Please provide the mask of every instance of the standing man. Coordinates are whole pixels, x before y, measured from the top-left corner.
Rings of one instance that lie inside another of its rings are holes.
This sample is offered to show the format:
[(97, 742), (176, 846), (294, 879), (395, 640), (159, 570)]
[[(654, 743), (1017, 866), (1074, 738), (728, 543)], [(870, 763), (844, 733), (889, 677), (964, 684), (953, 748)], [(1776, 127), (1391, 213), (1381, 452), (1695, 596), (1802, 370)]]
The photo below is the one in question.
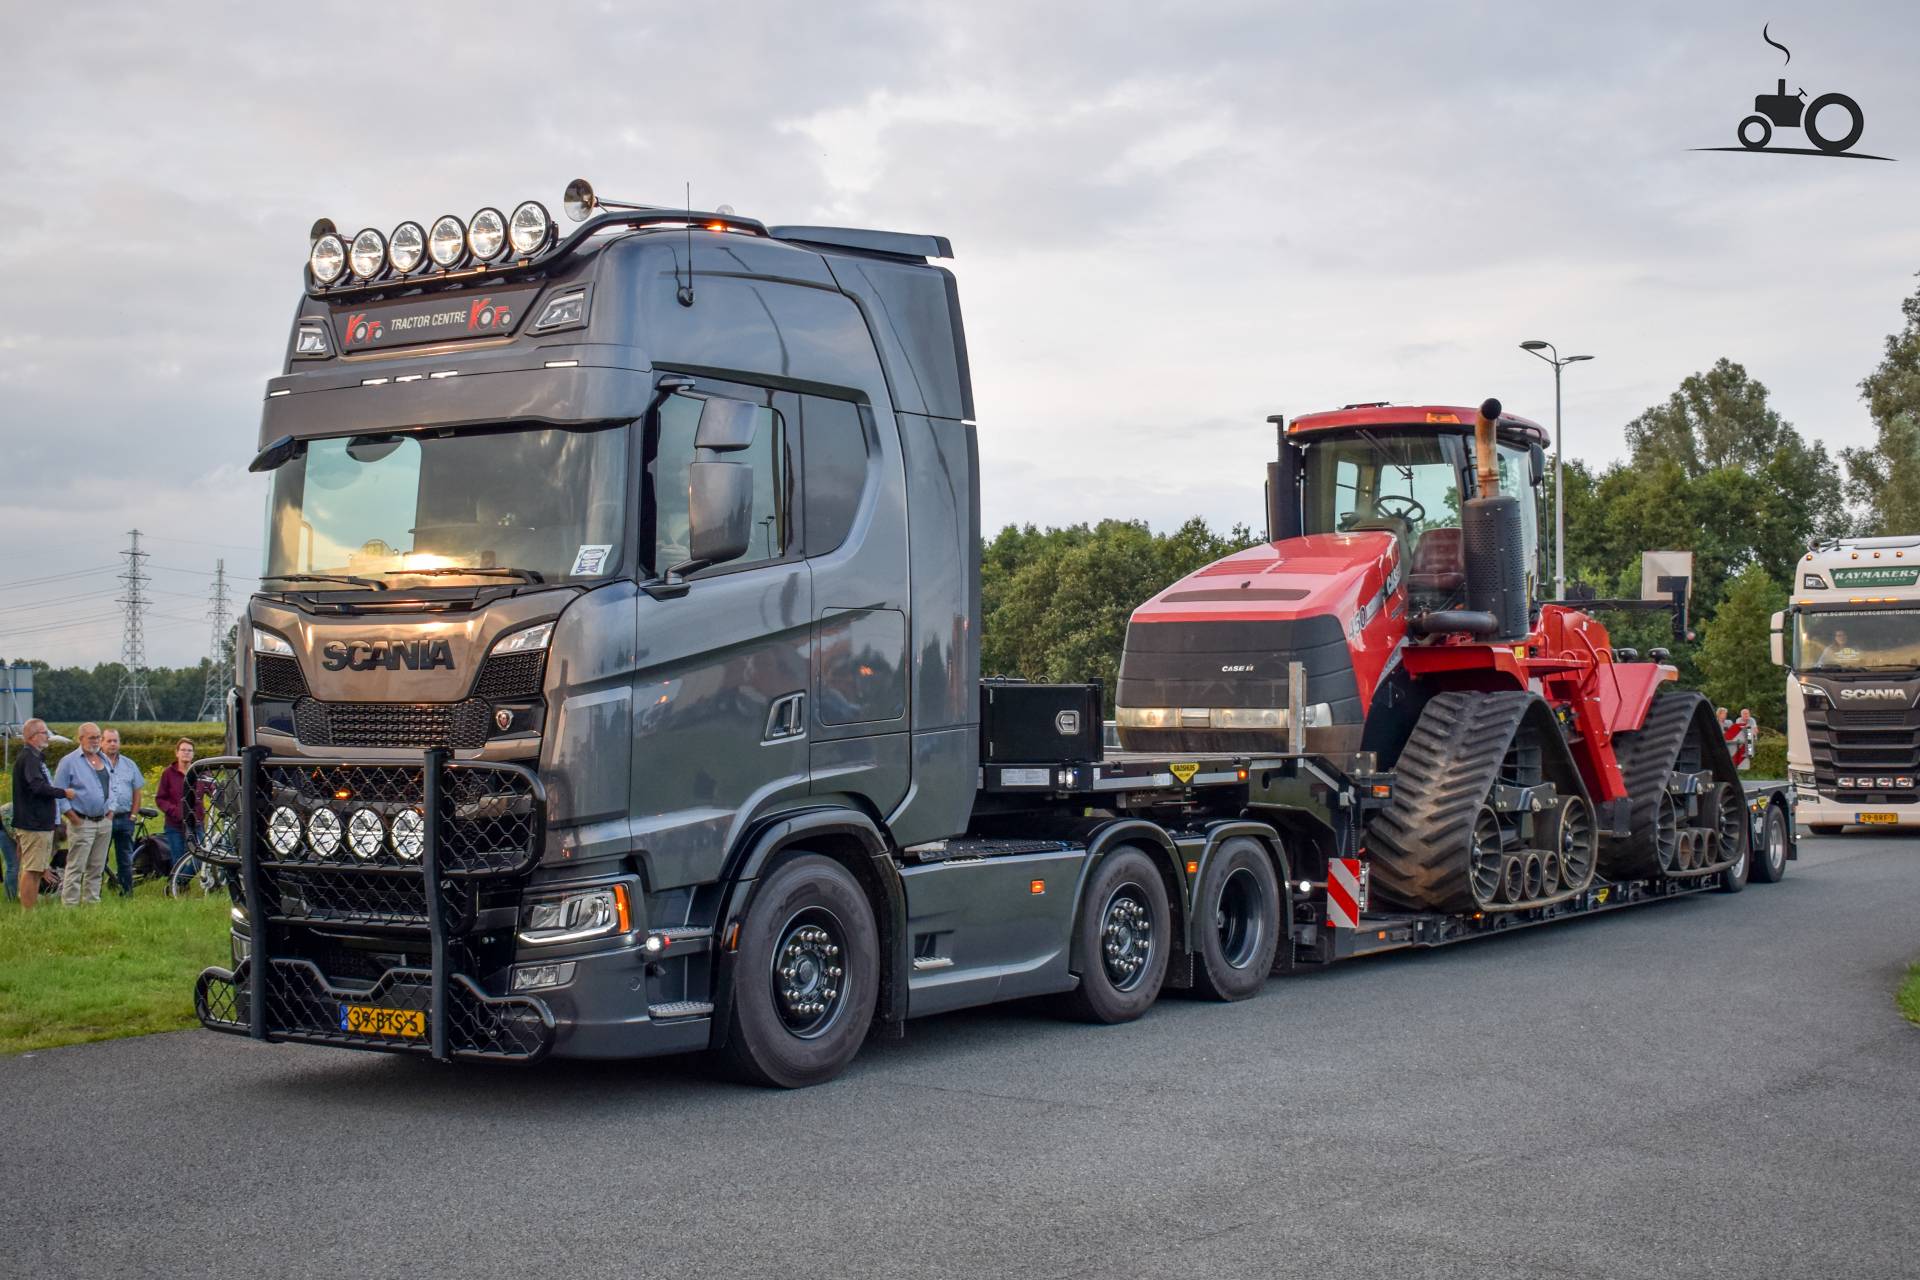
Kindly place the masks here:
[(1736, 757), (1736, 767), (1741, 770), (1751, 770), (1754, 752), (1757, 745), (1757, 724), (1750, 709), (1742, 707), (1738, 720), (1741, 732), (1739, 751)]
[(99, 903), (112, 825), (110, 765), (101, 751), (102, 734), (96, 723), (80, 724), (76, 734), (80, 748), (63, 757), (55, 771), (54, 784), (66, 790), (70, 798), (66, 811), (68, 850), (61, 888), (61, 902), (68, 907), (82, 903)]
[(22, 726), (22, 748), (13, 770), (13, 824), (20, 865), (18, 890), (23, 910), (36, 907), (42, 875), (51, 865), (57, 801), (73, 798), (75, 792), (58, 787), (47, 768), (43, 753), (51, 734), (44, 720), (32, 718)]
[(135, 813), (140, 806), (145, 775), (132, 759), (121, 755), (121, 734), (116, 728), (108, 728), (103, 732), (102, 751), (109, 763), (109, 807), (112, 815), (110, 839), (117, 881), (123, 896), (131, 894), (133, 885), (133, 862), (135, 839)]

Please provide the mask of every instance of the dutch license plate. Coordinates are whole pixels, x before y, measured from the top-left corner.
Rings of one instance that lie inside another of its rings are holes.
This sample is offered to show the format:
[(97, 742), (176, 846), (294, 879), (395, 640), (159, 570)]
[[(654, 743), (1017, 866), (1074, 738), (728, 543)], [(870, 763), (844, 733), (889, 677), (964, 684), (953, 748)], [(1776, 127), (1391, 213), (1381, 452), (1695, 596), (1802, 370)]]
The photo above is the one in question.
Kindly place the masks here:
[(1856, 815), (1857, 822), (1863, 825), (1897, 825), (1898, 817), (1895, 813), (1885, 812), (1861, 812)]
[(365, 1005), (341, 1004), (340, 1009), (340, 1027), (342, 1031), (392, 1038), (423, 1038), (426, 1033), (426, 1019), (423, 1011), (392, 1009)]

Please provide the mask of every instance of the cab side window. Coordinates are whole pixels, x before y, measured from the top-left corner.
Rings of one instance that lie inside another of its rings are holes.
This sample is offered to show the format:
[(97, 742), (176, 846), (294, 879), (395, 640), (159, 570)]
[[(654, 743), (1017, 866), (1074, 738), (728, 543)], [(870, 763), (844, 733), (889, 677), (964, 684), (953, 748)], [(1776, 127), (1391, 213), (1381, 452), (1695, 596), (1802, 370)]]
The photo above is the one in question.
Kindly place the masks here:
[[(654, 515), (652, 569), (658, 575), (690, 559), (689, 481), (701, 404), (694, 396), (670, 395), (660, 408), (655, 456), (648, 469), (650, 500)], [(794, 545), (792, 452), (782, 416), (765, 407), (757, 409), (754, 441), (745, 449), (725, 454), (725, 460), (750, 466), (753, 471), (752, 541), (744, 555), (717, 568), (733, 568), (785, 558)]]
[(845, 541), (859, 507), (866, 481), (869, 455), (867, 434), (859, 407), (850, 402), (808, 395), (802, 398), (802, 418), (806, 555), (816, 556), (832, 551)]

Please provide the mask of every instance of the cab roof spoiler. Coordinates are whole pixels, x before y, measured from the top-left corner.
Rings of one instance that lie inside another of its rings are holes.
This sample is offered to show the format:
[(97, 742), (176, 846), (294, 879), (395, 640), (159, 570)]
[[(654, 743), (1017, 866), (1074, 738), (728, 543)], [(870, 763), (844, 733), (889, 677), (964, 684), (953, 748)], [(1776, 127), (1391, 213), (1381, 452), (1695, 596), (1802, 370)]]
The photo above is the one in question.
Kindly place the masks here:
[(945, 237), (854, 228), (797, 226), (771, 226), (767, 232), (773, 238), (810, 246), (883, 254), (894, 257), (924, 260), (930, 258), (950, 258), (954, 256), (950, 240)]

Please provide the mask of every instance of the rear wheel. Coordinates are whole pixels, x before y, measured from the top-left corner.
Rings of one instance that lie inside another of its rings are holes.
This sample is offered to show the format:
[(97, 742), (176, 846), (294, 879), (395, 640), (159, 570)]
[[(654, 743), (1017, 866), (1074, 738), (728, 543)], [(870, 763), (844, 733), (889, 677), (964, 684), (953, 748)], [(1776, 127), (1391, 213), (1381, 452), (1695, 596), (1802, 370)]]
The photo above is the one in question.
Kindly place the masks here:
[(839, 1074), (859, 1050), (872, 1018), (878, 991), (878, 944), (876, 927), (865, 894), (846, 868), (828, 858), (807, 854), (782, 864), (765, 879), (741, 931), (733, 969), (728, 1041), (721, 1054), (724, 1065), (736, 1076), (763, 1085), (794, 1088), (821, 1083)]
[(1196, 989), (1216, 999), (1233, 1001), (1248, 998), (1263, 989), (1281, 941), (1280, 892), (1278, 881), (1264, 847), (1251, 837), (1235, 837), (1224, 842), (1210, 861), (1196, 897), (1200, 963), (1195, 975)]
[(1751, 873), (1754, 880), (1764, 883), (1778, 883), (1786, 873), (1786, 864), (1792, 836), (1790, 824), (1783, 805), (1770, 803), (1765, 814), (1760, 842), (1751, 861)]
[(1106, 856), (1096, 869), (1083, 897), (1075, 933), (1082, 964), (1080, 985), (1065, 998), (1068, 1010), (1075, 1016), (1090, 1022), (1113, 1024), (1138, 1019), (1157, 998), (1166, 973), (1170, 943), (1170, 911), (1165, 885), (1152, 860), (1138, 848), (1124, 847)]

